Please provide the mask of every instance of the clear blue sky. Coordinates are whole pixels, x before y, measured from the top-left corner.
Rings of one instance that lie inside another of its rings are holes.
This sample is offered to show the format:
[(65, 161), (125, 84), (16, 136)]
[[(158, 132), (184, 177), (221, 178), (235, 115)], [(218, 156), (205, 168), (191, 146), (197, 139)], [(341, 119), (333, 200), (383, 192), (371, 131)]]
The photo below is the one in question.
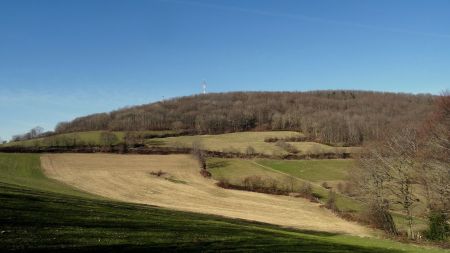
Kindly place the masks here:
[(22, 133), (38, 124), (50, 131), (57, 122), (96, 112), (108, 111), (125, 106), (146, 103), (170, 97), (199, 93), (201, 79), (207, 79), (210, 92), (245, 90), (280, 90), (355, 89), (437, 94), (450, 86), (450, 1), (380, 0), (332, 0), (328, 1), (274, 0), (210, 0), (148, 0), (140, 1), (84, 0), (44, 1), (1, 0), (0, 8), (0, 137), (7, 139), (13, 134)]

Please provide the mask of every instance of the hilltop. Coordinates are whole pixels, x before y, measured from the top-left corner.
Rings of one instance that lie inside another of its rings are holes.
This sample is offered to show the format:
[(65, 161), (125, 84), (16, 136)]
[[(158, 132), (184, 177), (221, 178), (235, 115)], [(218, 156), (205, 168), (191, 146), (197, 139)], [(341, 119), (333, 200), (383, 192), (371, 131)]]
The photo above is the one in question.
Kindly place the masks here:
[(392, 93), (360, 91), (343, 91), (281, 92), (238, 92), (206, 94), (175, 98), (148, 104), (125, 108), (107, 113), (100, 113), (77, 118), (69, 122), (60, 122), (55, 129), (56, 134), (86, 131), (132, 131), (155, 130), (181, 130), (188, 131), (198, 134), (217, 134), (229, 132), (275, 130), (288, 130), (299, 131), (315, 139), (319, 139), (323, 142), (345, 145), (359, 145), (368, 140), (379, 139), (390, 130), (409, 124), (416, 125), (431, 111), (434, 97), (430, 95), (419, 95)]

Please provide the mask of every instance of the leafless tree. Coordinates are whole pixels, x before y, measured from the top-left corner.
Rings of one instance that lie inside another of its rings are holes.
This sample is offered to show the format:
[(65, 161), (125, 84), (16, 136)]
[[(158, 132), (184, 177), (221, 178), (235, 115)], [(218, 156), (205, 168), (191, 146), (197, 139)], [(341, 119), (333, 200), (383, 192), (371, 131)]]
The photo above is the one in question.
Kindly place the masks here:
[(195, 140), (192, 144), (192, 154), (194, 157), (198, 162), (201, 168), (201, 169), (200, 173), (205, 177), (211, 177), (211, 174), (208, 170), (207, 172), (207, 167), (206, 158), (204, 153), (204, 149), (203, 145), (200, 140)]
[(419, 177), (426, 191), (427, 196), (428, 208), (430, 212), (441, 212), (450, 217), (450, 94), (447, 92), (437, 99), (435, 109), (421, 129), (421, 139), (423, 146), (418, 158), (420, 165), (420, 169)]
[(412, 127), (404, 127), (403, 129), (392, 135), (384, 141), (369, 147), (367, 153), (362, 154), (359, 173), (354, 173), (359, 177), (356, 181), (359, 189), (367, 199), (372, 210), (380, 211), (370, 213), (375, 217), (381, 218), (381, 226), (387, 231), (391, 233), (395, 232), (392, 222), (392, 218), (388, 213), (389, 208), (395, 205), (400, 206), (406, 215), (408, 228), (408, 237), (414, 240), (414, 225), (413, 221), (414, 213), (414, 209), (418, 201), (417, 193), (418, 189), (420, 164), (418, 161), (418, 156), (420, 148), (420, 144), (417, 131)]
[(394, 203), (401, 205), (407, 216), (408, 226), (408, 234), (409, 238), (414, 239), (413, 222), (413, 211), (414, 205), (418, 200), (417, 196), (415, 195), (417, 179), (417, 170), (418, 166), (416, 158), (419, 149), (417, 139), (417, 134), (415, 130), (411, 128), (406, 128), (400, 133), (394, 136), (385, 144), (387, 154), (378, 156), (377, 159), (385, 168), (388, 176), (387, 187)]
[(251, 146), (248, 146), (246, 149), (246, 154), (248, 155), (252, 155), (256, 154), (256, 150)]
[(199, 133), (215, 134), (220, 133), (253, 130), (290, 130), (301, 131), (316, 140), (321, 142), (341, 145), (361, 145), (364, 141), (379, 140), (392, 129), (398, 128), (406, 123), (417, 124), (431, 111), (435, 97), (428, 95), (416, 95), (354, 91), (317, 91), (313, 92), (240, 92), (209, 94), (202, 96), (193, 96), (177, 98), (145, 105), (126, 108), (108, 113), (103, 113), (77, 118), (70, 122), (63, 122), (56, 126), (56, 133), (99, 130), (108, 131), (125, 131), (181, 129)]
[(39, 126), (36, 127), (30, 130), (29, 135), (30, 133), (30, 138), (34, 138), (39, 137), (43, 132), (44, 134), (44, 128), (43, 128)]

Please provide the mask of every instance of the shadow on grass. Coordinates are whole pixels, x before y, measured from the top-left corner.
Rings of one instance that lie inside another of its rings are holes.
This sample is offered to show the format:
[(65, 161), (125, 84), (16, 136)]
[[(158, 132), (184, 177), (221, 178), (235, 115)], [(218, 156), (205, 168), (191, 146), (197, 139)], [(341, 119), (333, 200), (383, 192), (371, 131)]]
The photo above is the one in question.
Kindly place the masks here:
[(337, 244), (331, 244), (310, 240), (305, 240), (289, 244), (257, 241), (253, 240), (241, 241), (230, 242), (226, 241), (212, 242), (207, 242), (173, 243), (169, 243), (146, 245), (139, 245), (125, 244), (109, 246), (93, 246), (62, 248), (45, 248), (47, 249), (32, 248), (26, 249), (26, 251), (39, 252), (62, 252), (66, 253), (79, 252), (288, 252), (333, 253), (394, 253), (399, 253), (403, 251), (381, 248), (361, 247)]
[(240, 252), (331, 252), (396, 253), (401, 251), (383, 248), (372, 248), (354, 245), (347, 241), (340, 243), (326, 239), (336, 235), (332, 233), (291, 229), (255, 222), (223, 218), (216, 216), (174, 211), (146, 206), (100, 200), (93, 200), (53, 193), (43, 192), (0, 184), (0, 225), (2, 232), (0, 239), (1, 249), (12, 251), (47, 252), (209, 252), (213, 251)]

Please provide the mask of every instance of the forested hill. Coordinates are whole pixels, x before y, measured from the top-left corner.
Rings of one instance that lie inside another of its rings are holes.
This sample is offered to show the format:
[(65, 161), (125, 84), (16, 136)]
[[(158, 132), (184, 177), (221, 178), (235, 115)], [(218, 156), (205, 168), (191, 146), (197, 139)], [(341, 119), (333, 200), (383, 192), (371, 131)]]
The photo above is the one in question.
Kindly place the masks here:
[(313, 92), (239, 92), (206, 94), (183, 97), (118, 110), (108, 113), (101, 113), (78, 118), (70, 122), (59, 123), (56, 128), (56, 133), (63, 133), (80, 131), (103, 130), (125, 131), (179, 129), (187, 130), (201, 134), (209, 134), (253, 130), (298, 130), (329, 143), (343, 143), (351, 145), (360, 144), (365, 140), (377, 139), (388, 130), (398, 128), (408, 124), (416, 124), (422, 121), (431, 110), (434, 97), (430, 95), (419, 95), (373, 92), (359, 91), (315, 91)]

